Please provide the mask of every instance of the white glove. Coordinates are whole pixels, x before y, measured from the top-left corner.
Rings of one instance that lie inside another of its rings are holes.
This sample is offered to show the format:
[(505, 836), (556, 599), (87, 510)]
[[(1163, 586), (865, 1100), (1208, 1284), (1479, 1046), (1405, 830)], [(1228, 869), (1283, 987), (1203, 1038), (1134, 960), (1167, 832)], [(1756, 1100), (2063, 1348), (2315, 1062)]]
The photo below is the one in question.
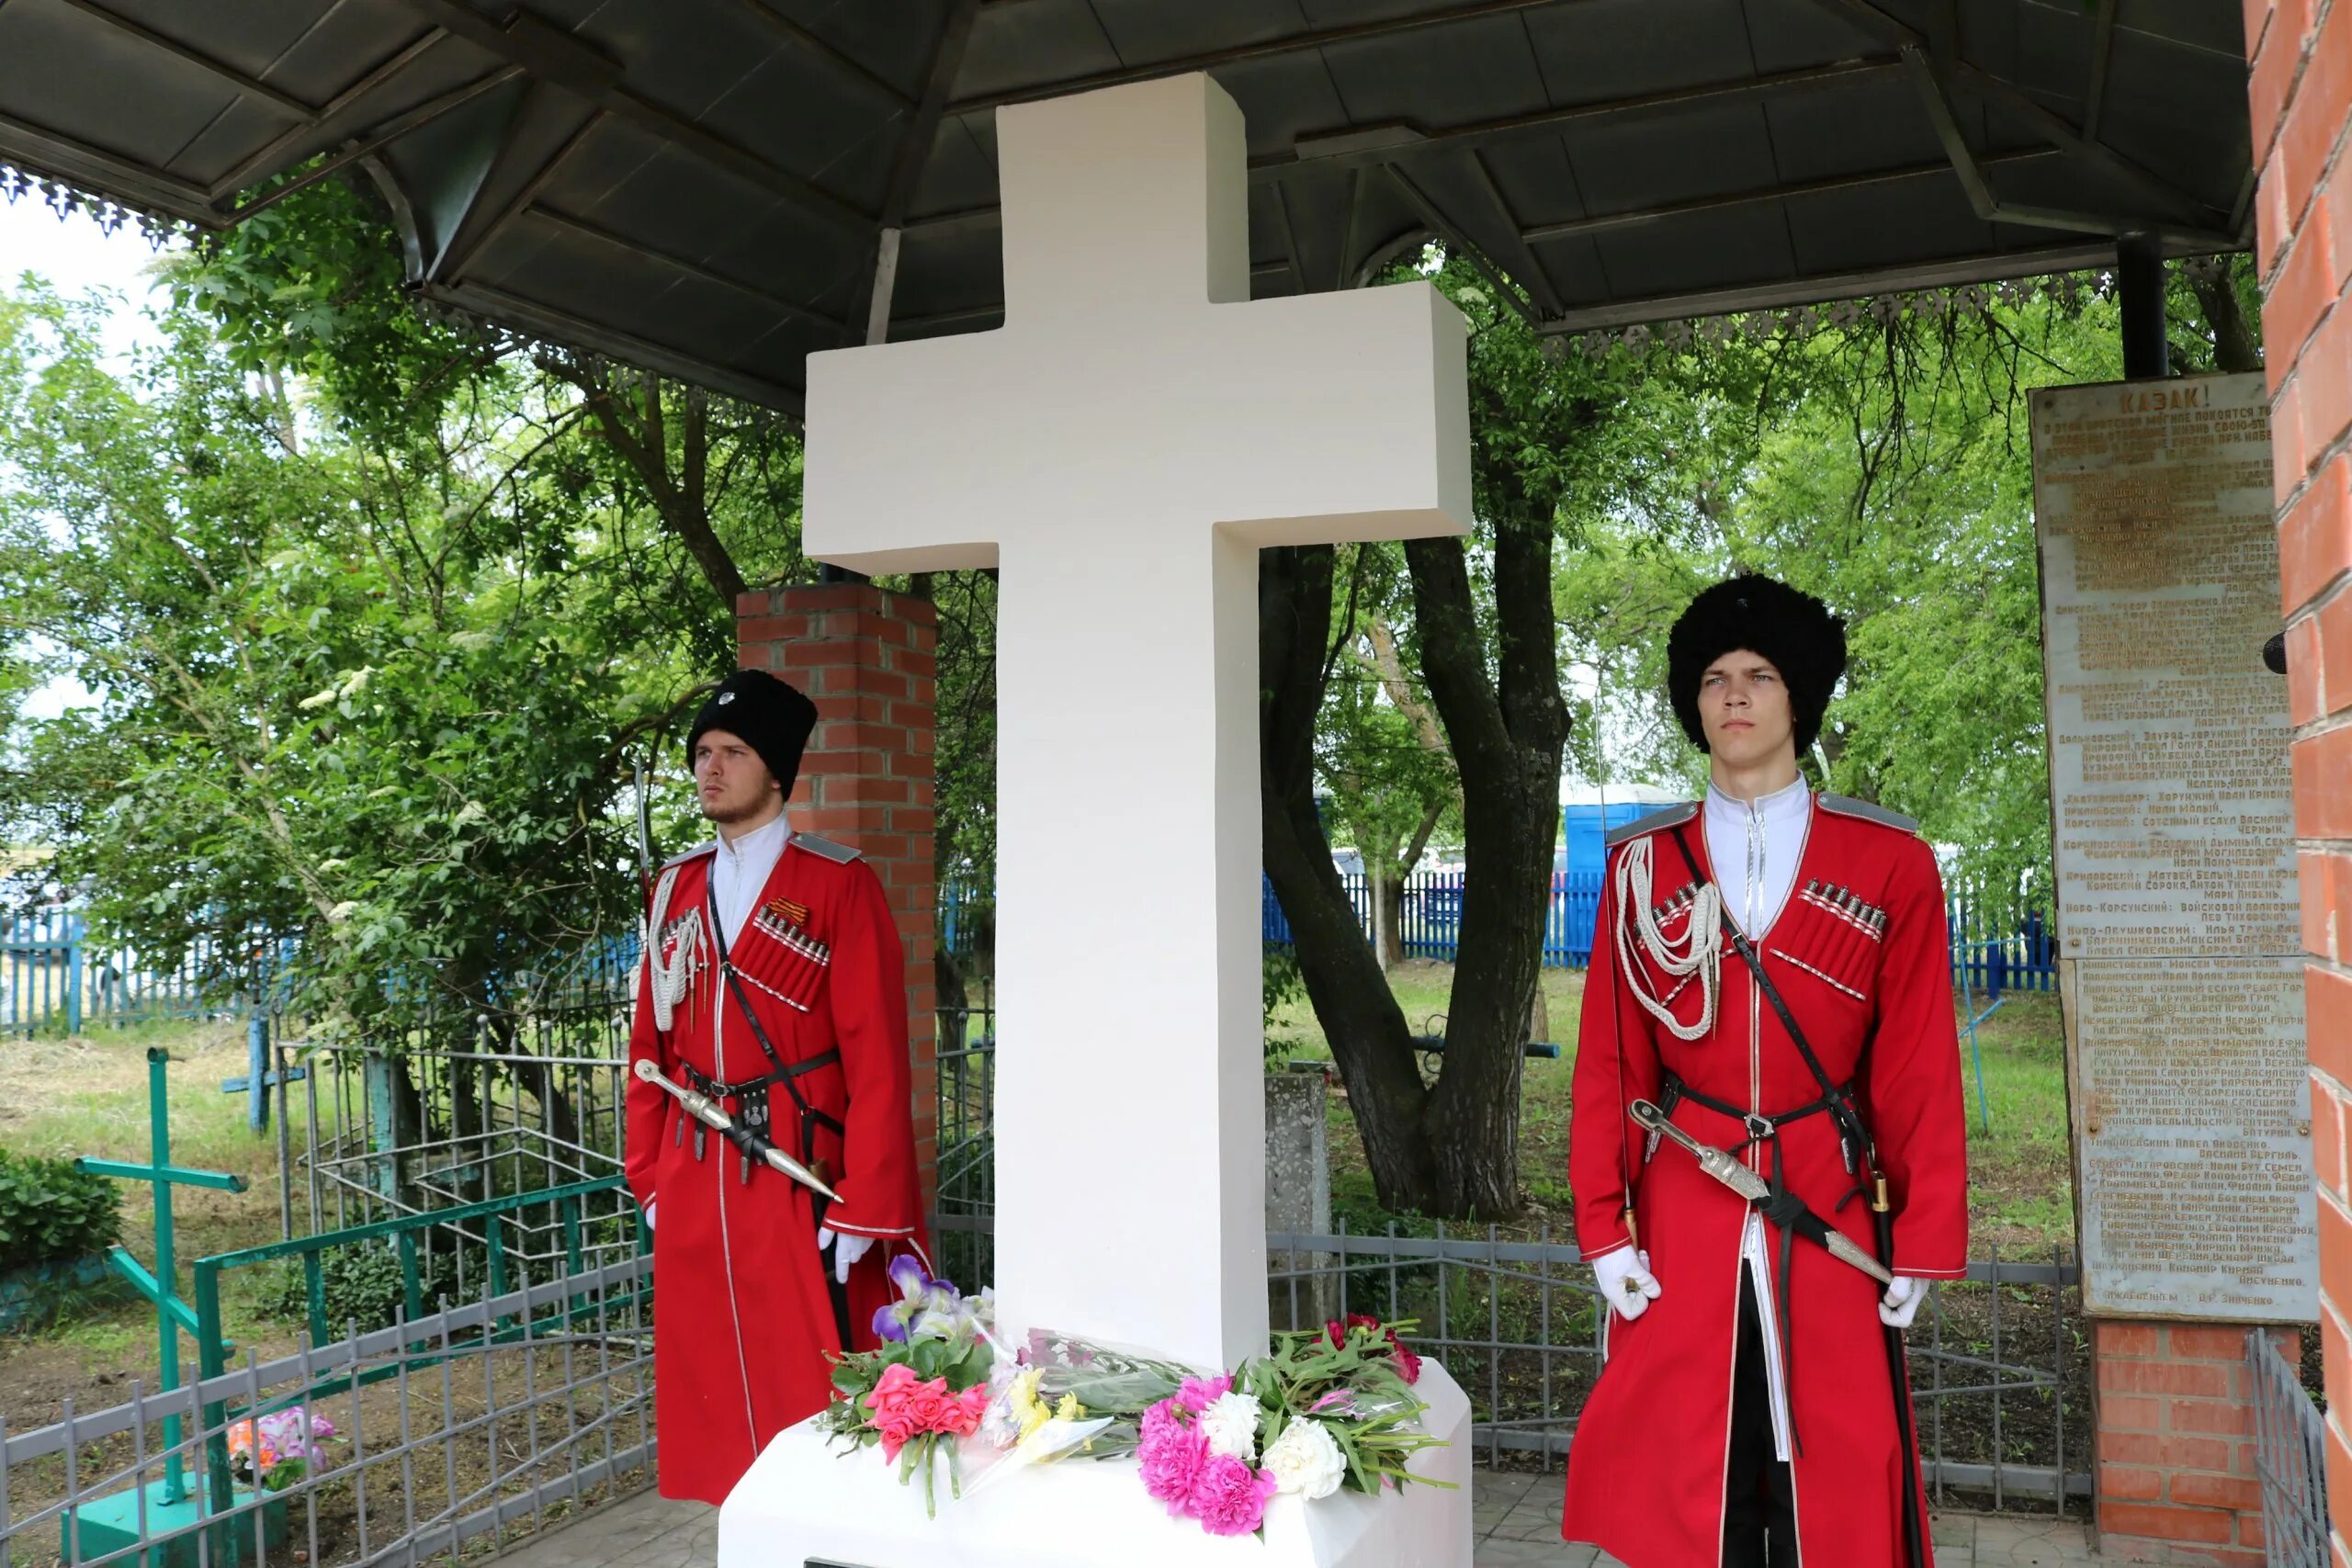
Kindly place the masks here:
[(649, 1201), (644, 1208), (644, 1218), (649, 1230), (654, 1229), (656, 1202)]
[(874, 1246), (874, 1237), (844, 1233), (838, 1235), (828, 1228), (820, 1227), (817, 1233), (817, 1246), (820, 1252), (830, 1246), (834, 1249), (834, 1271), (836, 1281), (846, 1284), (852, 1267)]
[(1905, 1330), (1909, 1328), (1928, 1293), (1927, 1281), (1912, 1277), (1897, 1276), (1884, 1292), (1877, 1313), (1884, 1325)]
[(1629, 1322), (1640, 1316), (1662, 1292), (1661, 1286), (1650, 1270), (1647, 1253), (1627, 1247), (1593, 1259), (1593, 1268), (1602, 1294), (1620, 1316)]

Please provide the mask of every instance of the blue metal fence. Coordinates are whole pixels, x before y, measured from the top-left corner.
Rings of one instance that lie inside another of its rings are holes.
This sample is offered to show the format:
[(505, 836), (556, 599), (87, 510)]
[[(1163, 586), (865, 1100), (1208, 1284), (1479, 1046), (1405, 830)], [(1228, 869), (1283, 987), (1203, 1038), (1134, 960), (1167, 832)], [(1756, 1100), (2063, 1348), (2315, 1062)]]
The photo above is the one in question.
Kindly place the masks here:
[(2057, 944), (2054, 931), (2041, 911), (2030, 910), (2021, 915), (2006, 906), (1989, 906), (1973, 896), (1963, 894), (1951, 900), (1948, 915), (1957, 979), (1971, 989), (1996, 999), (2005, 990), (2047, 991), (2055, 989)]
[[(1464, 875), (1458, 872), (1423, 872), (1408, 877), (1399, 908), (1399, 930), (1407, 956), (1453, 962), (1458, 947)], [(1547, 966), (1582, 968), (1589, 963), (1593, 931), (1597, 921), (1602, 877), (1600, 873), (1555, 872), (1546, 917), (1544, 962)], [(1262, 932), (1266, 942), (1286, 947), (1293, 942), (1289, 924), (1269, 880), (1261, 880)], [(1343, 873), (1340, 877), (1363, 930), (1369, 935), (1373, 918), (1373, 901), (1367, 875)]]
[[(1995, 910), (1976, 899), (1954, 897), (1948, 910), (1956, 982), (1964, 982), (1973, 991), (1996, 998), (2004, 990), (2050, 990), (2055, 987), (2056, 941), (2046, 919), (2038, 910), (2022, 915)], [(1464, 879), (1461, 872), (1419, 872), (1408, 879), (1398, 912), (1405, 955), (1452, 963), (1457, 954)], [(1545, 966), (1580, 968), (1589, 965), (1601, 893), (1602, 873), (1558, 872), (1554, 874), (1546, 914), (1544, 961)], [(1261, 883), (1262, 933), (1266, 942), (1287, 947), (1293, 940), (1287, 920), (1269, 879)], [(1367, 938), (1372, 929), (1373, 905), (1366, 875), (1342, 873), (1341, 880)]]
[[(252, 975), (277, 954), (270, 938), (250, 939), (251, 952), (225, 953), (210, 939), (199, 940), (173, 964), (153, 964), (129, 949), (98, 947), (90, 941), (84, 919), (69, 911), (49, 911), (0, 920), (0, 1033), (28, 1033), (46, 1028), (75, 1032), (87, 1025), (241, 1011), (243, 999), (224, 974)], [(1951, 901), (1949, 919), (1957, 985), (1996, 1001), (2006, 990), (2054, 990), (2056, 942), (2051, 925), (2038, 910), (2018, 916), (1964, 895)], [(1408, 878), (1397, 916), (1407, 956), (1452, 963), (1457, 955), (1464, 877), (1460, 872), (1428, 871)], [(1551, 967), (1583, 968), (1589, 964), (1602, 887), (1600, 872), (1555, 872), (1546, 913), (1543, 963)], [(568, 964), (528, 976), (537, 990), (621, 984), (637, 959), (634, 933), (589, 946)], [(942, 944), (967, 957), (993, 911), (969, 889), (956, 885), (941, 891)], [(1288, 947), (1291, 931), (1270, 881), (1261, 883), (1262, 932), (1267, 942)], [(1374, 907), (1367, 877), (1359, 872), (1340, 877), (1363, 931), (1371, 931)]]
[(68, 910), (48, 910), (23, 917), (0, 917), (0, 1033), (29, 1033), (49, 1028), (74, 1033), (88, 1026), (240, 1011), (238, 999), (219, 977), (226, 973), (252, 973), (261, 953), (225, 953), (210, 939), (198, 940), (173, 964), (154, 964), (128, 948), (100, 946), (91, 941), (85, 918)]

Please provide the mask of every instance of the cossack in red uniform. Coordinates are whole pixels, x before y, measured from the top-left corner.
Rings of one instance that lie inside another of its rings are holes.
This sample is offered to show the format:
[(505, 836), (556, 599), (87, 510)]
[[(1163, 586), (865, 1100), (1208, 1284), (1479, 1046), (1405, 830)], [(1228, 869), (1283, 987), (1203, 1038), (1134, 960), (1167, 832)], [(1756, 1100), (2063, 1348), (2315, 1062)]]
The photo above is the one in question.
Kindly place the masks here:
[[(772, 1437), (821, 1409), (830, 1398), (831, 1351), (873, 1346), (873, 1314), (894, 1297), (884, 1272), (894, 1253), (922, 1248), (922, 1198), (912, 1135), (907, 1004), (900, 939), (881, 880), (850, 851), (819, 838), (790, 836), (730, 945), (724, 942), (711, 886), (715, 846), (707, 845), (664, 865), (655, 886), (630, 1053), (741, 1116), (752, 1081), (766, 1077), (767, 1134), (780, 1150), (817, 1168), (841, 1197), (831, 1204), (773, 1169), (747, 1164), (726, 1138), (703, 1129), (667, 1091), (632, 1077), (627, 1088), (626, 1172), (633, 1192), (655, 1219), (656, 1390), (662, 1495), (719, 1504)], [(816, 1239), (820, 1224), (840, 1235), (876, 1238), (840, 1289)]]
[[(1699, 1142), (1742, 1152), (1750, 1168), (1770, 1177), (1776, 1156), (1787, 1188), (1868, 1253), (1878, 1250), (1860, 1158), (1831, 1113), (1810, 1113), (1826, 1092), (1745, 964), (1726, 943), (1700, 969), (1679, 974), (1658, 957), (1690, 951), (1690, 922), (1713, 914), (1706, 832), (1687, 805), (1648, 817), (1614, 835), (1574, 1064), (1570, 1168), (1579, 1247), (1591, 1258), (1638, 1245), (1660, 1292), (1636, 1317), (1610, 1321), (1605, 1363), (1583, 1412), (1568, 1464), (1563, 1532), (1642, 1568), (1714, 1568), (1724, 1554), (1736, 1364), (1743, 1319), (1762, 1324), (1775, 1442), (1786, 1454), (1802, 1562), (1828, 1568), (1879, 1568), (1905, 1561), (1902, 1491), (1919, 1476), (1899, 1437), (1876, 1282), (1808, 1241), (1789, 1247), (1756, 1210), (1670, 1143), (1661, 1147), (1628, 1118), (1634, 1100), (1654, 1100)], [(1944, 899), (1931, 848), (1894, 814), (1825, 795), (1808, 802), (1792, 892), (1751, 944), (1831, 1081), (1850, 1089), (1889, 1186), (1895, 1273), (1921, 1280), (1960, 1278), (1966, 1266), (1965, 1146)], [(1674, 1020), (1653, 1013), (1635, 986)]]

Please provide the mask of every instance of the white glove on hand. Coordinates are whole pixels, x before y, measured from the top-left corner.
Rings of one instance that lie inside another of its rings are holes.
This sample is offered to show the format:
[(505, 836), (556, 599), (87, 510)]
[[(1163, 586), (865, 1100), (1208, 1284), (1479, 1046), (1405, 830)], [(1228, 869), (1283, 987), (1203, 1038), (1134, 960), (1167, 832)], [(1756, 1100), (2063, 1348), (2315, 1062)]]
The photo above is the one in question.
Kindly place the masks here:
[(656, 1203), (650, 1201), (645, 1205), (643, 1213), (646, 1224), (649, 1230), (654, 1229)]
[(1882, 1322), (1887, 1325), (1905, 1330), (1909, 1328), (1928, 1293), (1927, 1281), (1917, 1278), (1897, 1276), (1884, 1292), (1877, 1311)]
[(1627, 1247), (1596, 1258), (1592, 1265), (1602, 1294), (1620, 1316), (1629, 1322), (1640, 1316), (1662, 1292), (1658, 1280), (1650, 1272), (1647, 1253)]
[(853, 1234), (837, 1235), (829, 1229), (820, 1227), (817, 1233), (817, 1246), (820, 1252), (829, 1247), (834, 1248), (834, 1273), (837, 1283), (846, 1283), (852, 1268), (874, 1245), (875, 1238)]

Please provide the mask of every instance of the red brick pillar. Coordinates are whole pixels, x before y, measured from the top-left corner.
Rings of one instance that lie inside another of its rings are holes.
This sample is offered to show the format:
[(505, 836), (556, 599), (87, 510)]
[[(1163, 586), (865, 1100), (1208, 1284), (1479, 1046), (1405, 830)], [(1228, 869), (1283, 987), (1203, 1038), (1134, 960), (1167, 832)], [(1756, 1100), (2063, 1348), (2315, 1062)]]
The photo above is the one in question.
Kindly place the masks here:
[(2338, 1563), (2348, 1560), (2341, 1527), (2352, 1520), (2352, 1187), (2346, 1187), (2346, 1104), (2352, 1104), (2352, 155), (2346, 144), (2352, 116), (2352, 0), (2245, 0), (2253, 155), (2259, 175), (2256, 212), (2267, 375), (2272, 393), (2275, 477), (2288, 646), (2295, 811), (2300, 868), (2319, 1220), (2320, 1319), (2329, 1393), (2327, 1466)]
[[(2245, 1362), (2245, 1327), (2235, 1325), (2101, 1322), (2094, 1326), (2094, 1357), (2097, 1382), (2097, 1506), (2101, 1556), (2117, 1560), (2260, 1568), (2265, 1560), (2260, 1490), (2254, 1461), (2253, 1392)], [(2300, 1335), (2292, 1329), (2271, 1330), (2290, 1364), (2301, 1356)]]
[(787, 809), (794, 829), (820, 834), (855, 848), (877, 873), (889, 895), (905, 948), (914, 1121), (927, 1206), (935, 1198), (936, 1130), (933, 839), (934, 613), (931, 603), (862, 583), (794, 586), (746, 593), (737, 603), (741, 664), (771, 671), (809, 694), (820, 714)]

